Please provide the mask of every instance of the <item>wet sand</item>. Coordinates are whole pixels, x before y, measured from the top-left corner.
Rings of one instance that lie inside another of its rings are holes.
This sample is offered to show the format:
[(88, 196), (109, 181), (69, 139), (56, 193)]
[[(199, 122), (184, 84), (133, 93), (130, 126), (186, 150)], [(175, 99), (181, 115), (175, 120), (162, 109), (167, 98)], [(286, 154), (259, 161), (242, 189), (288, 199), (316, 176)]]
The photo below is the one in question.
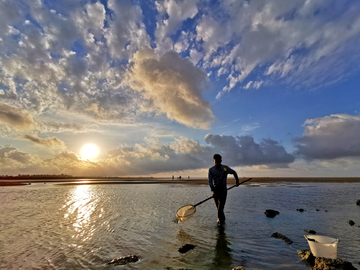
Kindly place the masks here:
[[(0, 186), (30, 185), (32, 183), (53, 183), (63, 185), (77, 185), (100, 184), (171, 184), (194, 185), (208, 185), (208, 179), (185, 179), (181, 180), (177, 179), (173, 180), (167, 179), (139, 178), (115, 179), (106, 179), (106, 180), (95, 178), (89, 178), (85, 179), (83, 178), (81, 179), (44, 179), (38, 180), (34, 179), (24, 180), (0, 180)], [(304, 177), (300, 178), (290, 177), (255, 177), (250, 181), (246, 183), (278, 183), (276, 182), (308, 183), (360, 183), (360, 177), (338, 177), (334, 178), (326, 177)], [(228, 185), (235, 185), (235, 179), (228, 179)], [(240, 182), (249, 179), (247, 178), (240, 178)]]

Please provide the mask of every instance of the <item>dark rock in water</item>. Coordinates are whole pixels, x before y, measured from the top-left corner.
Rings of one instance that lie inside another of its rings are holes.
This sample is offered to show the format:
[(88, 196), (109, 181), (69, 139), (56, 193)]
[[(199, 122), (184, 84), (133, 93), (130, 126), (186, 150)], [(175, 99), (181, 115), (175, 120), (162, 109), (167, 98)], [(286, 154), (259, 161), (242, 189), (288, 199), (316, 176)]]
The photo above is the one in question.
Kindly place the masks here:
[(314, 234), (316, 234), (316, 231), (312, 230), (303, 230), (307, 233)]
[(351, 227), (352, 226), (356, 224), (355, 223), (353, 220), (349, 220), (348, 223)]
[(305, 210), (301, 208), (299, 209), (295, 209), (300, 212), (304, 212)]
[(311, 267), (313, 266), (315, 262), (315, 258), (311, 252), (310, 250), (297, 250), (299, 256), (302, 260), (306, 262), (306, 264), (310, 266)]
[(107, 263), (110, 264), (124, 265), (131, 262), (137, 262), (139, 259), (140, 258), (136, 255), (131, 255), (127, 256), (119, 258), (114, 259), (110, 262)]
[(279, 233), (276, 232), (272, 234), (271, 237), (272, 237), (283, 240), (284, 242), (288, 244), (292, 244), (293, 242), (292, 240), (285, 236)]
[(350, 262), (340, 259), (332, 259), (320, 257), (316, 257), (318, 258), (315, 258), (315, 262), (313, 267), (312, 270), (357, 270)]
[(275, 210), (268, 209), (264, 212), (265, 214), (268, 218), (272, 218), (281, 213), (279, 213), (279, 212)]
[(184, 245), (177, 250), (181, 253), (185, 253), (189, 251), (190, 250), (194, 249), (195, 247), (196, 246), (190, 244), (186, 244)]
[(360, 206), (360, 199), (356, 201), (356, 205)]
[(318, 209), (316, 209), (316, 211), (321, 211)]

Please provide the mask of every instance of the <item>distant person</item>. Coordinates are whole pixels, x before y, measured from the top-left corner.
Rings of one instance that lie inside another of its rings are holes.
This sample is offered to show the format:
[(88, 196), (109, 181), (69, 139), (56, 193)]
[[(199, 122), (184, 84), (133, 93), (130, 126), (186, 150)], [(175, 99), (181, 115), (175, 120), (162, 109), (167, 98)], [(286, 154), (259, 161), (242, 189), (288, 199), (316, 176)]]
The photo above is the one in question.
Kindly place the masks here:
[(234, 175), (236, 181), (236, 185), (239, 185), (239, 179), (237, 174), (234, 170), (227, 166), (221, 164), (223, 158), (218, 153), (213, 156), (215, 166), (211, 167), (208, 174), (209, 185), (213, 194), (214, 199), (216, 206), (218, 210), (218, 214), (217, 221), (218, 225), (222, 226), (225, 222), (224, 208), (225, 206), (227, 195), (227, 175), (230, 174)]

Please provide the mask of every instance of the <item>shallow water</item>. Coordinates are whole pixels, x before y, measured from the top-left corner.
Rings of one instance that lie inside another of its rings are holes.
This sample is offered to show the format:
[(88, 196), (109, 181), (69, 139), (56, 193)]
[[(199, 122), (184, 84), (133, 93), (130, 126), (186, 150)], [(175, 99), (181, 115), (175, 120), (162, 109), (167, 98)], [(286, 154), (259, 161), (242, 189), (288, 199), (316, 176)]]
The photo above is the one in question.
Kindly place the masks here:
[[(0, 269), (178, 269), (182, 268), (195, 269), (229, 269), (240, 265), (247, 269), (309, 269), (298, 257), (296, 249), (307, 249), (308, 245), (304, 237), (304, 229), (311, 229), (320, 234), (340, 239), (338, 246), (338, 257), (352, 262), (357, 267), (360, 260), (360, 209), (355, 203), (360, 197), (360, 183), (284, 183), (262, 184), (251, 183), (229, 190), (225, 211), (227, 218), (226, 227), (221, 231), (216, 225), (215, 205), (211, 200), (197, 207), (195, 215), (184, 223), (174, 223), (175, 215), (178, 208), (187, 204), (195, 204), (211, 195), (207, 186), (196, 186), (161, 184), (143, 185), (83, 185), (75, 186), (48, 184), (34, 184), (30, 186), (0, 187)], [(132, 254), (140, 256), (140, 261), (123, 266), (107, 265), (112, 259)], [(285, 235), (294, 241), (293, 245), (288, 245), (278, 239), (270, 237), (275, 231)], [(178, 253), (178, 248), (185, 244), (194, 244), (196, 248), (184, 254)], [(271, 220), (264, 215), (265, 209), (275, 209), (281, 213)], [(356, 222), (355, 226), (351, 226), (346, 222), (351, 219)], [(304, 208), (305, 212), (296, 211), (297, 208)]]

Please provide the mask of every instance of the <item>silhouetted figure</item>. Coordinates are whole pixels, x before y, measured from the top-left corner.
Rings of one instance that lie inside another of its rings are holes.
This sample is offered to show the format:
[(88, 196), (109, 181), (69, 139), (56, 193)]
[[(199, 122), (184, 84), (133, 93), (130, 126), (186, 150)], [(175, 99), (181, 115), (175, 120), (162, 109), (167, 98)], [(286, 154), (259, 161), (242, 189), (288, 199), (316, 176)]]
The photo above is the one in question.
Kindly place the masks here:
[(174, 180), (174, 174), (172, 177), (172, 180)]
[(227, 195), (227, 174), (233, 174), (236, 180), (236, 185), (239, 185), (239, 179), (237, 173), (229, 167), (221, 164), (223, 158), (219, 154), (215, 154), (213, 158), (214, 158), (214, 162), (215, 166), (211, 167), (208, 174), (209, 185), (213, 194), (214, 199), (216, 206), (218, 210), (218, 217), (217, 219), (218, 225), (223, 225), (225, 221), (224, 209), (226, 201)]
[(179, 176), (180, 181), (181, 180), (181, 176)]

